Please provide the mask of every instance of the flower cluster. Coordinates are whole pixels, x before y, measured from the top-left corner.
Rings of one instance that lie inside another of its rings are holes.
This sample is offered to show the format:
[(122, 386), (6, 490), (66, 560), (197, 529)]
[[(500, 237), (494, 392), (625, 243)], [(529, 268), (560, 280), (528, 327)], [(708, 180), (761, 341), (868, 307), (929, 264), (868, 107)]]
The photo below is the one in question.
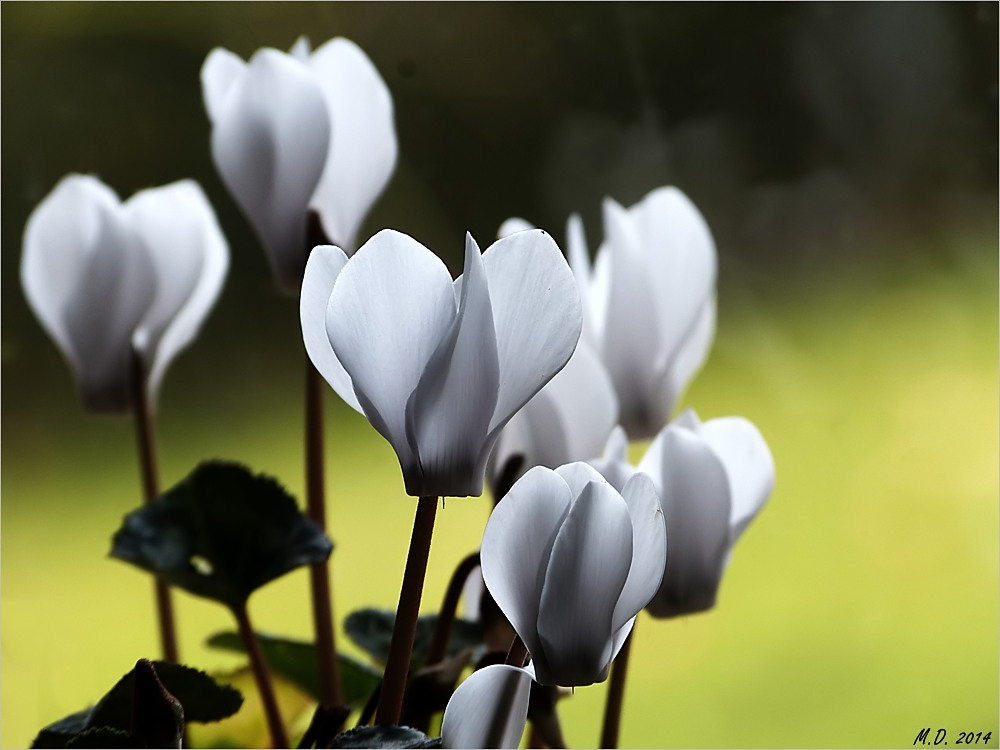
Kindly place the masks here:
[[(374, 66), (356, 44), (337, 37), (313, 51), (303, 38), (287, 53), (266, 47), (245, 61), (221, 47), (209, 53), (200, 74), (211, 127), (211, 153), (223, 181), (260, 238), (280, 289), (298, 296), (302, 336), (313, 384), (321, 378), (387, 440), (397, 455), (406, 492), (420, 499), (392, 637), (379, 690), (377, 723), (399, 725), (437, 498), (481, 495), (487, 480), (497, 502), (483, 534), (479, 559), (485, 589), (515, 635), (504, 664), (493, 663), (473, 673), (452, 694), (441, 725), (444, 746), (516, 747), (522, 735), (533, 689), (590, 685), (607, 679), (644, 607), (655, 617), (671, 617), (711, 609), (735, 543), (773, 491), (774, 462), (761, 433), (738, 416), (700, 422), (692, 410), (667, 423), (689, 382), (706, 360), (715, 332), (717, 255), (708, 225), (690, 200), (675, 187), (658, 187), (628, 210), (608, 197), (603, 204), (604, 239), (591, 262), (579, 216), (568, 219), (565, 256), (551, 235), (518, 219), (508, 220), (485, 252), (466, 234), (463, 273), (455, 280), (439, 257), (409, 235), (387, 228), (360, 242), (361, 224), (392, 173), (397, 156), (392, 96)], [(29, 303), (72, 365), (86, 406), (99, 411), (140, 410), (155, 397), (168, 362), (194, 337), (218, 295), (228, 267), (228, 247), (202, 189), (190, 180), (140, 192), (124, 203), (94, 177), (70, 175), (35, 209), (25, 229), (22, 280)], [(269, 480), (255, 479), (240, 467), (217, 465), (202, 470), (131, 518), (131, 533), (117, 535), (118, 556), (200, 595), (218, 598), (234, 610), (252, 658), (260, 658), (246, 615), (246, 600), (256, 585), (298, 565), (322, 566), (332, 547), (323, 535), (323, 495), (308, 498), (319, 523), (302, 523), (293, 500)], [(254, 664), (274, 747), (288, 743), (262, 663)], [(224, 542), (245, 525), (260, 536), (258, 574), (247, 583), (248, 549)], [(293, 530), (276, 536), (244, 512), (248, 498)], [(317, 647), (321, 678), (330, 682), (337, 654), (331, 641)], [(322, 488), (322, 440), (307, 444), (307, 466)], [(627, 461), (628, 440), (654, 438), (637, 467)], [(318, 613), (327, 584), (314, 577), (312, 590)], [(428, 668), (443, 680), (444, 648)], [(317, 614), (317, 640), (334, 629)], [(306, 400), (314, 421), (322, 411)]]

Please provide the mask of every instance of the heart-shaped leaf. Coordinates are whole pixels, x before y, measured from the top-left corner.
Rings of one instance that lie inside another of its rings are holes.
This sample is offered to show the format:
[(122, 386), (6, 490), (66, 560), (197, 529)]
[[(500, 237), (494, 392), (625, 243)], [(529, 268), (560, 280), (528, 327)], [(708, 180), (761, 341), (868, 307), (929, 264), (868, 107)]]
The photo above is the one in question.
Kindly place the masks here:
[(340, 735), (334, 741), (332, 748), (395, 748), (400, 749), (441, 748), (441, 737), (432, 738), (412, 728), (397, 726), (361, 726)]
[[(318, 668), (315, 645), (309, 642), (258, 633), (258, 640), (269, 668), (278, 673), (319, 701), (320, 695)], [(342, 686), (342, 700), (356, 709), (362, 707), (380, 683), (381, 675), (378, 671), (341, 652), (338, 656)], [(206, 642), (209, 647), (245, 653), (245, 644), (236, 632), (221, 632), (213, 635)]]
[(200, 464), (187, 478), (153, 502), (129, 514), (113, 539), (111, 555), (133, 564), (188, 592), (215, 600), (234, 608), (241, 607), (254, 590), (298, 567), (326, 560), (332, 550), (332, 542), (298, 508), (294, 499), (272, 478), (254, 474), (239, 464), (213, 461)]

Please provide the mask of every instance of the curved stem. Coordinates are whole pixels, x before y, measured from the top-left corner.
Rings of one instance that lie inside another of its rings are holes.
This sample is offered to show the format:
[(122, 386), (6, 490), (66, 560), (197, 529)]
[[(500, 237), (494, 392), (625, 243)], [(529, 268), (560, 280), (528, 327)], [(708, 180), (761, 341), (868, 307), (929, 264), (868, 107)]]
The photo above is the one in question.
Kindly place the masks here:
[(281, 718), (269, 672), (260, 647), (258, 639), (251, 625), (245, 602), (232, 610), (237, 621), (239, 632), (249, 655), (253, 673), (257, 684), (274, 748), (289, 748), (289, 742)]
[(601, 748), (617, 748), (618, 744), (621, 715), (625, 684), (632, 641), (635, 629), (634, 623), (632, 630), (627, 637), (612, 665), (601, 737)]
[(376, 718), (376, 725), (396, 725), (400, 717), (414, 638), (437, 506), (437, 497), (429, 496), (419, 498), (401, 590), (383, 681)]
[[(324, 473), (324, 440), (323, 379), (306, 354), (305, 409), (306, 495), (308, 516), (325, 533), (326, 529)], [(328, 559), (310, 566), (310, 582), (320, 687), (321, 704), (331, 706), (341, 702), (341, 683), (336, 648)]]
[[(147, 386), (147, 379), (141, 356), (133, 349), (131, 361), (132, 370), (133, 408), (143, 494), (146, 504), (153, 502), (159, 495), (159, 482), (152, 414)], [(176, 630), (172, 598), (169, 586), (157, 577), (154, 581), (154, 588), (162, 651), (164, 660), (175, 663), (179, 661)]]
[(428, 653), (427, 664), (432, 665), (442, 662), (447, 654), (447, 648), (455, 620), (458, 603), (462, 594), (465, 582), (473, 571), (480, 566), (480, 555), (478, 551), (470, 554), (459, 563), (452, 575), (436, 620), (435, 627)]

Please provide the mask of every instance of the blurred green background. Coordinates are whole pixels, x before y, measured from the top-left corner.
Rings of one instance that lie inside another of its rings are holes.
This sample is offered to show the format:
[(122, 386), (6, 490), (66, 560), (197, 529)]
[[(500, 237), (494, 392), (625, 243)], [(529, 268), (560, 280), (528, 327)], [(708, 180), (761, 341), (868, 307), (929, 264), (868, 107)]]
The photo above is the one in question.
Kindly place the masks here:
[[(174, 364), (162, 391), (158, 423), (162, 481), (174, 484), (204, 457), (236, 458), (302, 492), (302, 356), (295, 301), (277, 295), (257, 241), (213, 171), (197, 74), (205, 55), (218, 44), (247, 57), (261, 45), (288, 48), (301, 33), (316, 43), (347, 35), (367, 50), (394, 95), (401, 157), (392, 182), (365, 225), (369, 234), (387, 225), (408, 232), (458, 267), (466, 229), (485, 246), (505, 217), (518, 214), (562, 237), (567, 213), (581, 211), (593, 247), (600, 238), (600, 199), (607, 194), (629, 206), (658, 184), (678, 184), (702, 209), (720, 246), (719, 331), (711, 359), (684, 399), (704, 418), (740, 413), (757, 422), (778, 464), (776, 494), (737, 548), (713, 612), (666, 623), (641, 617), (626, 700), (622, 745), (653, 747), (910, 747), (921, 728), (992, 733), (990, 747), (998, 745), (997, 8), (996, 4), (771, 4), (5, 3), (0, 9), (2, 382), (0, 744), (24, 747), (41, 726), (87, 705), (156, 645), (148, 577), (106, 557), (111, 533), (141, 498), (131, 424), (83, 414), (68, 369), (29, 311), (18, 281), (21, 234), (29, 212), (67, 171), (95, 172), (125, 197), (138, 189), (192, 176), (205, 186), (232, 247), (232, 268), (224, 293), (196, 343)], [(415, 505), (404, 496), (394, 456), (379, 435), (331, 394), (328, 406), (328, 486), (337, 615), (368, 605), (394, 608)], [(424, 600), (424, 611), (435, 611), (454, 563), (477, 546), (490, 501), (461, 498), (439, 513)], [(265, 588), (249, 604), (259, 629), (308, 638), (307, 578), (299, 572)], [(240, 660), (202, 647), (206, 635), (231, 625), (220, 607), (180, 594), (179, 619), (183, 659), (203, 669), (230, 669)], [(596, 743), (605, 686), (578, 689), (560, 708), (571, 747)]]

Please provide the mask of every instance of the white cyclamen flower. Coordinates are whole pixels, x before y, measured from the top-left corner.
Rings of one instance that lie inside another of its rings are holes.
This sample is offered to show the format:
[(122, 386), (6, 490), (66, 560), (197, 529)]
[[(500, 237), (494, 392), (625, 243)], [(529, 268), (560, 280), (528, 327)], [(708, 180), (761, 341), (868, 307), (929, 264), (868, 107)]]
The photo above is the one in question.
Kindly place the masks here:
[(653, 441), (636, 469), (628, 466), (624, 452), (624, 435), (619, 432), (611, 438), (604, 460), (592, 462), (614, 485), (620, 483), (637, 471), (648, 474), (657, 486), (666, 518), (670, 552), (661, 586), (646, 608), (655, 617), (670, 617), (707, 610), (714, 606), (722, 576), (729, 562), (734, 544), (765, 504), (773, 489), (775, 474), (773, 458), (763, 436), (752, 423), (742, 417), (723, 417), (701, 423), (693, 411), (687, 410), (667, 426)]
[(177, 353), (192, 341), (220, 292), (229, 264), (228, 246), (211, 207), (198, 184), (189, 180), (138, 192), (123, 204), (113, 191), (93, 176), (67, 175), (30, 215), (24, 234), (21, 279), (26, 298), (41, 323), (66, 356), (74, 372), (86, 408), (100, 412), (126, 412), (133, 406), (133, 349), (141, 358), (152, 404), (165, 371)]
[[(564, 368), (531, 399), (510, 421), (501, 433), (489, 463), (487, 477), (495, 499), (530, 468), (537, 466), (553, 468), (576, 461), (583, 461), (599, 455), (618, 419), (618, 402), (611, 379), (599, 357), (588, 342), (582, 337), (573, 355)], [(505, 222), (499, 233), (500, 238), (531, 227), (525, 222), (513, 219)], [(511, 474), (507, 463), (512, 460), (520, 462), (517, 470)]]
[(255, 229), (265, 249), (281, 289), (297, 294), (308, 254), (307, 223), (310, 209), (318, 213), (327, 238), (352, 254), (361, 222), (386, 184), (395, 165), (397, 150), (391, 94), (370, 60), (358, 46), (344, 38), (334, 38), (310, 53), (307, 41), (300, 39), (290, 54), (266, 47), (257, 51), (248, 62), (221, 47), (211, 51), (200, 71), (205, 105), (212, 124), (211, 151), (221, 177)]
[(312, 251), (303, 281), (300, 311), (305, 347), (316, 368), (345, 401), (363, 413), (393, 447), (399, 459), (408, 494), (415, 496), (479, 496), (482, 492), (487, 459), (504, 424), (566, 364), (576, 346), (582, 326), (580, 302), (572, 274), (555, 241), (539, 229), (497, 241), (482, 254), (471, 235), (467, 235), (464, 273), (454, 282), (442, 260), (408, 235), (384, 229), (364, 244), (351, 259), (333, 246), (319, 246)]
[(489, 665), (472, 673), (456, 690), (449, 700), (442, 720), (441, 731), (442, 747), (447, 748), (519, 748), (526, 721), (532, 680), (529, 670), (507, 665)]
[(667, 534), (654, 483), (641, 472), (629, 479), (620, 494), (594, 468), (581, 462), (553, 469), (534, 467), (513, 486), (493, 511), (484, 533), (481, 550), (482, 572), (488, 590), (529, 651), (538, 683), (576, 687), (602, 681), (633, 625), (636, 615), (659, 589), (667, 554)]
[(603, 204), (605, 238), (591, 266), (579, 216), (571, 217), (567, 227), (569, 259), (581, 290), (585, 317), (584, 338), (593, 344), (609, 371), (619, 399), (620, 421), (631, 439), (650, 438), (665, 425), (678, 398), (706, 358), (714, 336), (716, 312), (715, 286), (717, 267), (716, 249), (706, 222), (691, 201), (677, 188), (663, 187), (650, 192), (642, 201), (627, 210), (608, 197)]

